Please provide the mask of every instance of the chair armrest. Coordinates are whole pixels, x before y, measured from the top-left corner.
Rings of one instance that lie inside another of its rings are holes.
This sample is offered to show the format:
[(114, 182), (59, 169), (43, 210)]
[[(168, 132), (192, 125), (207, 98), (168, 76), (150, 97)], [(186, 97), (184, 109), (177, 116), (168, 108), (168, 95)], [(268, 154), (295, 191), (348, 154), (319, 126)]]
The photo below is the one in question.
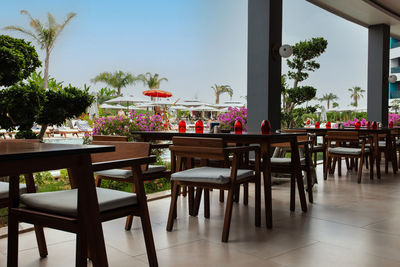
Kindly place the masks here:
[(148, 157), (134, 158), (118, 160), (102, 162), (93, 163), (92, 166), (94, 172), (105, 170), (112, 169), (127, 167), (131, 167), (131, 166), (147, 164), (151, 163), (156, 162), (156, 156), (150, 156)]
[(232, 147), (228, 147), (224, 148), (224, 151), (228, 153), (240, 153), (252, 151), (260, 151), (260, 147), (256, 145), (251, 145), (249, 146)]

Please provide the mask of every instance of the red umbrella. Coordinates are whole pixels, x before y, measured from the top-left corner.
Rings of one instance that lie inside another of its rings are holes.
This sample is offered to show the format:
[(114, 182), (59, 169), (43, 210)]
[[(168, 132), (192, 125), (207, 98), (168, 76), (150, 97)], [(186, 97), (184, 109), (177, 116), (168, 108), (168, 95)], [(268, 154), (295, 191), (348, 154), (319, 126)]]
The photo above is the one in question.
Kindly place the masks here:
[(171, 94), (170, 92), (157, 89), (150, 89), (152, 90), (148, 90), (141, 93), (146, 96), (160, 98), (167, 98), (172, 96), (172, 92)]

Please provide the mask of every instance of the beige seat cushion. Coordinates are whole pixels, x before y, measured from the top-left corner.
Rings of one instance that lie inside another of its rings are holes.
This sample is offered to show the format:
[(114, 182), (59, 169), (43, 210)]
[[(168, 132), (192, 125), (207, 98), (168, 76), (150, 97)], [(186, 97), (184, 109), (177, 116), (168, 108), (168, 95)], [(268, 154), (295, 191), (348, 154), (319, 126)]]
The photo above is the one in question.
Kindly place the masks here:
[[(328, 148), (329, 153), (337, 154), (350, 155), (360, 155), (361, 153), (361, 148), (357, 148), (341, 147), (336, 147), (332, 148)], [(367, 154), (369, 152), (369, 148), (365, 148), (364, 150)]]
[[(115, 178), (126, 179), (130, 177), (132, 177), (132, 172), (131, 170), (119, 169), (111, 169), (107, 170), (96, 172), (97, 175), (100, 175), (106, 177), (111, 177)], [(147, 170), (143, 172), (143, 175), (166, 171), (166, 166), (162, 165), (149, 165)]]
[[(77, 217), (77, 189), (71, 189), (73, 190), (68, 190), (39, 193), (29, 193), (21, 195), (20, 199), (23, 204), (33, 209), (68, 216)], [(100, 212), (103, 212), (123, 207), (134, 205), (138, 203), (136, 194), (114, 190), (101, 188), (96, 188)]]
[[(291, 158), (277, 158), (273, 157), (269, 160), (271, 160), (271, 164), (276, 165), (291, 165)], [(306, 164), (305, 158), (300, 158), (300, 161), (301, 165), (305, 165), (305, 162)]]
[[(3, 199), (8, 198), (9, 194), (9, 183), (7, 182), (0, 182), (0, 199)], [(20, 189), (20, 194), (26, 193), (27, 191), (26, 186), (25, 184), (21, 184), (19, 185)]]
[[(172, 180), (193, 182), (223, 184), (230, 183), (231, 168), (201, 167), (197, 168), (194, 168), (175, 173), (172, 174), (171, 177)], [(245, 179), (253, 175), (253, 170), (243, 170), (241, 169), (237, 171), (237, 180)]]

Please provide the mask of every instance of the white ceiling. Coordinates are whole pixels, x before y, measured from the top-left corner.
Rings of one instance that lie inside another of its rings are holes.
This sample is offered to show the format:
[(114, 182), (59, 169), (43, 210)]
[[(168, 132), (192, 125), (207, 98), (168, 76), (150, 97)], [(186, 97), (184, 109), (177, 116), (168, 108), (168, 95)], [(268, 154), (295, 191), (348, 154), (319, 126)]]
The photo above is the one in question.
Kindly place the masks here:
[(306, 0), (328, 11), (365, 27), (377, 24), (387, 24), (391, 26), (391, 35), (396, 38), (400, 39), (400, 0)]

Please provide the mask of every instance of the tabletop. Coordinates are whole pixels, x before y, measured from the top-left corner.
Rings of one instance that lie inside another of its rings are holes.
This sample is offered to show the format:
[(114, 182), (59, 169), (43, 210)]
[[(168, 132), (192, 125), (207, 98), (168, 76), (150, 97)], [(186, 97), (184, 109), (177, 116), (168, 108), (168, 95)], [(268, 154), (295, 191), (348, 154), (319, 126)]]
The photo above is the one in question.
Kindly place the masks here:
[(115, 146), (97, 145), (88, 145), (66, 144), (35, 143), (26, 143), (0, 142), (0, 161), (20, 160), (63, 155), (63, 156), (70, 155), (93, 153), (110, 152), (115, 151)]
[(374, 129), (373, 128), (361, 127), (360, 129), (356, 129), (352, 127), (346, 127), (342, 129), (336, 128), (329, 128), (331, 129), (323, 128), (315, 128), (309, 127), (311, 128), (294, 128), (290, 130), (296, 130), (312, 132), (317, 132), (336, 131), (355, 131), (377, 133), (387, 133), (387, 132), (392, 130), (396, 130), (400, 129), (400, 128), (391, 128), (385, 127)]

